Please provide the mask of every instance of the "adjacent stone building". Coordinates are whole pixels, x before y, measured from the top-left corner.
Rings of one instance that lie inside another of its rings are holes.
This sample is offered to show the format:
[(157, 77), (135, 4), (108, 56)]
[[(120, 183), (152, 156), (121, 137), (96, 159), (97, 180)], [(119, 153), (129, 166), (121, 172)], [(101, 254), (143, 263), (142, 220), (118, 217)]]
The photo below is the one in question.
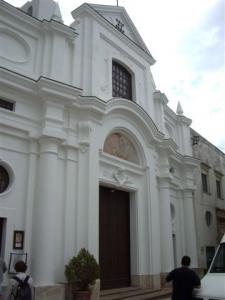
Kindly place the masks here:
[(217, 246), (222, 237), (225, 232), (225, 177), (224, 179), (225, 171), (225, 154), (209, 142), (194, 130), (191, 130), (193, 154), (194, 157), (200, 160), (200, 165), (195, 171), (195, 179), (196, 191), (194, 192), (195, 214), (196, 221), (198, 256), (199, 267), (203, 269), (207, 269)]

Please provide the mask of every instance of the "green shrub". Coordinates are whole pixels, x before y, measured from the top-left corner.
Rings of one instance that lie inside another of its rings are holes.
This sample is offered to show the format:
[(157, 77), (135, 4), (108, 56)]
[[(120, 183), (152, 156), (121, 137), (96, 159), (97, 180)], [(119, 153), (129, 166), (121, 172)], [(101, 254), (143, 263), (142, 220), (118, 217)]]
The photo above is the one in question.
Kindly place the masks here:
[(92, 255), (84, 248), (82, 248), (79, 252), (77, 256), (73, 256), (69, 262), (65, 267), (65, 275), (67, 279), (68, 283), (75, 285), (75, 288), (79, 290), (88, 290), (89, 286), (94, 284), (96, 279), (99, 278), (99, 266), (95, 259), (93, 255)]

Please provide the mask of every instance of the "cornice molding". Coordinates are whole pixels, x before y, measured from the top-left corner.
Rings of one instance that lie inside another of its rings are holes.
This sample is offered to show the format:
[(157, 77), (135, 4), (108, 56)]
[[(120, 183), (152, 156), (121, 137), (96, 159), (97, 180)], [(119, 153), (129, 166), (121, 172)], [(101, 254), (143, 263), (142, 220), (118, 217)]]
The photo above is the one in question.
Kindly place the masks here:
[(169, 155), (179, 155), (178, 151), (177, 153), (178, 147), (176, 143), (175, 143), (173, 139), (169, 138), (170, 139), (164, 139), (158, 143), (158, 146), (157, 144), (159, 150), (168, 152)]
[(165, 112), (168, 116), (172, 118), (172, 120), (179, 124), (180, 123), (182, 123), (188, 126), (190, 126), (192, 122), (192, 120), (188, 118), (183, 115), (178, 115), (167, 105), (165, 105)]
[(158, 90), (154, 92), (154, 100), (156, 101), (160, 101), (162, 104), (167, 105), (167, 104), (169, 101), (165, 94)]
[(70, 38), (77, 38), (78, 34), (79, 33), (76, 33), (75, 29), (71, 27), (65, 25), (52, 19), (49, 21), (45, 20), (41, 21), (40, 22), (42, 28), (46, 30), (56, 31), (58, 33), (65, 35)]
[(192, 122), (192, 120), (186, 117), (181, 115), (177, 115), (177, 122), (182, 123), (188, 126), (190, 126)]
[(45, 97), (51, 97), (55, 100), (59, 100), (65, 103), (69, 101), (73, 101), (78, 98), (78, 96), (82, 93), (82, 89), (52, 79), (41, 76), (36, 80), (11, 71), (4, 68), (0, 67), (0, 82), (2, 85), (14, 90), (30, 95), (37, 97), (41, 97), (44, 102)]
[(164, 138), (164, 134), (158, 130), (157, 126), (155, 124), (151, 118), (144, 109), (135, 102), (129, 100), (118, 98), (113, 98), (107, 102), (107, 106), (106, 110), (107, 114), (110, 114), (116, 111), (121, 111), (122, 113), (126, 112), (126, 114), (130, 114), (131, 115), (130, 120), (134, 121), (135, 119), (142, 123), (145, 129), (146, 128), (149, 135), (146, 140), (152, 141), (153, 139), (156, 143), (156, 141), (160, 141)]
[(195, 168), (200, 166), (201, 161), (199, 159), (189, 156), (183, 156), (183, 162), (186, 166), (193, 167)]
[(47, 97), (53, 98), (54, 100), (58, 100), (61, 102), (66, 103), (69, 101), (73, 101), (77, 99), (80, 94), (81, 94), (82, 90), (73, 86), (68, 85), (64, 83), (60, 82), (44, 77), (40, 77), (37, 82), (37, 91), (40, 96), (41, 94), (43, 101)]
[[(25, 139), (26, 140), (30, 138), (29, 135), (29, 130), (24, 128), (20, 128), (15, 126), (12, 126), (12, 124), (8, 124), (4, 122), (2, 124), (0, 120), (0, 133), (3, 133), (8, 135), (9, 136), (16, 137), (21, 139)], [(0, 115), (1, 117), (1, 113)]]
[(175, 112), (167, 105), (165, 105), (164, 110), (166, 116), (171, 118), (172, 120), (176, 122), (177, 120), (177, 116)]

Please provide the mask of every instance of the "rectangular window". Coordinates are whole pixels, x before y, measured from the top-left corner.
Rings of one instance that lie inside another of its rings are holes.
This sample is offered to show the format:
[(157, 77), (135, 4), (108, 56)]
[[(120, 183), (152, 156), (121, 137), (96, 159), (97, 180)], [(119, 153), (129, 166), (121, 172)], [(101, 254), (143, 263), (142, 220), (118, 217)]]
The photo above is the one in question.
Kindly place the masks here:
[(1, 108), (12, 111), (14, 110), (14, 103), (12, 102), (1, 99), (0, 100), (0, 108)]
[(208, 193), (208, 183), (207, 174), (202, 173), (201, 175), (202, 177), (202, 188), (203, 192)]
[(202, 185), (202, 189), (203, 193), (205, 193), (209, 194), (210, 192), (210, 180), (209, 175), (210, 177), (209, 169), (210, 171), (210, 166), (206, 165), (205, 163), (201, 163), (201, 173)]
[(223, 187), (223, 176), (225, 176), (221, 173), (217, 171), (215, 171), (215, 180), (216, 188), (215, 186), (216, 191), (215, 194), (216, 192), (216, 197), (219, 199), (223, 199), (223, 195), (224, 197), (223, 192), (224, 194)]
[(130, 73), (124, 67), (118, 63), (113, 61), (112, 64), (112, 96), (115, 97), (123, 98), (127, 99), (132, 100), (132, 77)]
[(221, 199), (222, 198), (221, 187), (221, 182), (218, 178), (216, 181), (216, 188), (217, 194), (217, 198)]

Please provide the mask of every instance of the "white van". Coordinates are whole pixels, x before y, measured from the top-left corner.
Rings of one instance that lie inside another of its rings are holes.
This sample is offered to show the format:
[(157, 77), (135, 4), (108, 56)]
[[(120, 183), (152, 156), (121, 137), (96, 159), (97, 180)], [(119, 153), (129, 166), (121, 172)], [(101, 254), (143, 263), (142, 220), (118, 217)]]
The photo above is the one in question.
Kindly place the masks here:
[(195, 289), (195, 299), (202, 300), (225, 300), (225, 233), (217, 249), (209, 269), (208, 271), (201, 281), (201, 288), (197, 289)]

